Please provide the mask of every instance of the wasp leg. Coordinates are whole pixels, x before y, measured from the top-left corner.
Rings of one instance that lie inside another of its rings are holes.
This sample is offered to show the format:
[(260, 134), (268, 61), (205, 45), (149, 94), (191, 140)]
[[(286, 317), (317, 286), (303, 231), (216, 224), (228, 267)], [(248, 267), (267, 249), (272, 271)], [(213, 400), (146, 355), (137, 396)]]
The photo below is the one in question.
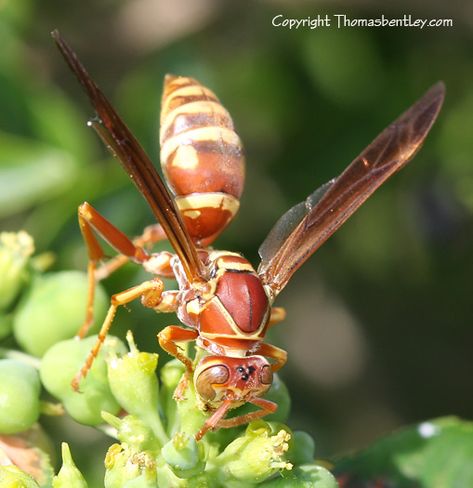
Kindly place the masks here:
[(196, 441), (200, 441), (209, 430), (213, 430), (217, 428), (217, 424), (221, 423), (223, 418), (231, 407), (233, 399), (228, 399), (224, 400), (222, 404), (213, 413), (205, 422), (201, 429), (196, 433), (195, 437)]
[(256, 397), (248, 401), (251, 403), (261, 408), (259, 410), (246, 414), (228, 419), (221, 419), (216, 425), (217, 428), (229, 428), (237, 426), (248, 423), (263, 417), (269, 414), (276, 412), (277, 408), (277, 404), (269, 400), (261, 398)]
[(186, 370), (174, 392), (174, 398), (178, 400), (184, 400), (184, 393), (194, 369), (191, 359), (184, 354), (181, 348), (175, 343), (180, 342), (189, 342), (195, 340), (199, 335), (197, 330), (184, 328), (179, 326), (168, 326), (158, 333), (158, 340), (161, 347), (167, 352), (182, 362), (185, 366)]
[(255, 397), (248, 402), (260, 407), (260, 410), (228, 419), (223, 419), (223, 418), (231, 407), (232, 399), (225, 400), (219, 408), (206, 421), (195, 437), (198, 442), (209, 430), (213, 430), (219, 428), (230, 428), (245, 424), (273, 413), (277, 410), (277, 404), (269, 400), (261, 398)]
[(268, 323), (268, 328), (273, 326), (282, 321), (286, 318), (286, 312), (284, 308), (282, 307), (272, 307), (271, 309), (269, 322)]
[(257, 351), (259, 355), (260, 354), (271, 359), (275, 360), (275, 363), (271, 364), (272, 371), (275, 372), (282, 368), (287, 361), (287, 352), (284, 350), (273, 345), (266, 343), (260, 343), (259, 347)]
[[(150, 250), (153, 245), (159, 241), (168, 239), (160, 224), (153, 224), (145, 228), (141, 236), (134, 238), (132, 242), (136, 246), (145, 248)], [(99, 281), (106, 278), (130, 260), (129, 256), (123, 254), (119, 254), (97, 268), (95, 272), (95, 277), (97, 281)], [(166, 277), (173, 277), (172, 269), (170, 267), (162, 270), (159, 274)]]
[(71, 383), (74, 390), (78, 391), (80, 380), (86, 376), (99, 352), (102, 345), (113, 322), (118, 307), (126, 304), (140, 297), (144, 305), (149, 307), (156, 308), (160, 301), (164, 286), (160, 279), (156, 278), (148, 281), (124, 291), (113, 295), (111, 298), (111, 304), (105, 319), (99, 332), (97, 340), (93, 347), (90, 351), (82, 367), (73, 379)]
[(89, 260), (88, 265), (88, 277), (89, 283), (87, 304), (85, 320), (77, 334), (78, 338), (84, 338), (93, 322), (93, 308), (96, 283), (95, 272), (97, 266), (97, 262), (105, 256), (103, 251), (94, 233), (94, 231), (98, 234), (119, 252), (127, 256), (136, 262), (142, 263), (149, 259), (149, 255), (142, 247), (134, 245), (129, 238), (106, 219), (88, 203), (85, 202), (78, 207), (78, 215), (80, 228), (87, 247)]
[(169, 290), (163, 292), (160, 299), (159, 303), (155, 306), (144, 304), (146, 306), (153, 308), (157, 312), (165, 313), (169, 313), (176, 312), (178, 305), (179, 290)]

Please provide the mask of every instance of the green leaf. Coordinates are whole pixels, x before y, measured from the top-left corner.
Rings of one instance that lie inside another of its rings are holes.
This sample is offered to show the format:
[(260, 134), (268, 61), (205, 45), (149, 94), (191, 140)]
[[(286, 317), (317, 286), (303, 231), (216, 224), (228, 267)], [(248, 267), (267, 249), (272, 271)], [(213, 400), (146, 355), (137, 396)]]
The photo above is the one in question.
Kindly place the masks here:
[(87, 117), (79, 112), (61, 92), (50, 89), (51, 90), (39, 92), (29, 100), (29, 105), (31, 124), (36, 134), (40, 139), (57, 147), (65, 150), (71, 154), (78, 160), (82, 162), (88, 162), (93, 160), (94, 138), (91, 130), (87, 128), (86, 123)]
[(341, 459), (337, 462), (335, 471), (342, 486), (351, 486), (342, 483), (385, 481), (399, 488), (419, 486), (433, 488), (463, 488), (473, 485), (473, 422), (468, 422), (452, 417), (447, 417), (421, 423), (401, 430), (381, 440), (364, 450)]
[(346, 105), (355, 105), (364, 103), (374, 97), (382, 84), (384, 72), (381, 59), (378, 53), (376, 44), (360, 29), (322, 29), (300, 38), (304, 40), (302, 51), (303, 59), (309, 74), (317, 86), (321, 90), (336, 103), (342, 103)]
[(48, 200), (52, 197), (62, 193), (73, 184), (76, 172), (75, 163), (70, 154), (59, 149), (30, 140), (5, 133), (0, 133), (0, 146), (2, 150), (0, 154), (0, 218), (25, 209), (39, 202)]

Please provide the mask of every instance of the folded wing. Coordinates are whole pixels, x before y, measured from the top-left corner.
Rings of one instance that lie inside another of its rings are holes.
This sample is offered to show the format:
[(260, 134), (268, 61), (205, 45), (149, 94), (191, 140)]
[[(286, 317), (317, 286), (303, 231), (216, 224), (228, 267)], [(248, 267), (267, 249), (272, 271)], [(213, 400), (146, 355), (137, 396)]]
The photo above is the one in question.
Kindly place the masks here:
[(196, 249), (182, 221), (173, 199), (144, 150), (90, 76), (75, 54), (60, 35), (58, 31), (54, 31), (52, 35), (61, 53), (87, 94), (99, 118), (89, 123), (93, 127), (109, 149), (120, 162), (129, 176), (147, 201), (153, 213), (159, 221), (181, 262), (188, 279), (192, 281), (203, 277), (205, 273), (203, 265), (197, 254)]

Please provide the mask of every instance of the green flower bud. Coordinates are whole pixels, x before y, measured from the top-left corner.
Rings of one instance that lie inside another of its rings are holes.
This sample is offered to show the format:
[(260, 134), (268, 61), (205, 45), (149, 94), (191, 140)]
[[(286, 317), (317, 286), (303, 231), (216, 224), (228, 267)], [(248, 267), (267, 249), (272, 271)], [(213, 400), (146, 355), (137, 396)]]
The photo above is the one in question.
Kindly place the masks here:
[(7, 309), (17, 296), (21, 288), (27, 280), (28, 276), (28, 265), (29, 259), (34, 251), (34, 243), (32, 237), (24, 231), (17, 232), (19, 233), (5, 232), (0, 233), (0, 275), (2, 278), (0, 284), (0, 311)]
[(284, 430), (280, 430), (277, 434), (271, 436), (271, 427), (264, 422), (258, 421), (249, 424), (244, 435), (236, 439), (228, 445), (224, 451), (212, 461), (212, 468), (218, 468), (218, 476), (220, 476), (222, 484), (232, 481), (237, 481), (249, 483), (255, 483), (263, 481), (279, 471), (292, 469), (292, 464), (285, 460), (290, 434)]
[(137, 349), (130, 330), (126, 336), (129, 343), (130, 352), (122, 357), (114, 356), (108, 357), (108, 378), (111, 390), (119, 403), (127, 412), (140, 418), (149, 425), (160, 442), (164, 444), (168, 439), (162, 425), (158, 410), (159, 387), (155, 372), (157, 367), (158, 355), (153, 353), (141, 352)]
[(176, 406), (176, 401), (173, 396), (176, 388), (185, 371), (184, 365), (178, 359), (174, 359), (169, 361), (162, 367), (160, 375), (161, 379), (160, 405), (163, 410), (166, 419), (168, 435), (172, 435), (176, 433), (180, 430), (180, 423)]
[(0, 363), (0, 433), (5, 434), (11, 434), (25, 431), (31, 427), (38, 419), (40, 412), (40, 404), (39, 400), (40, 390), (40, 383), (38, 371), (32, 366), (16, 360), (10, 359), (2, 359)]
[(293, 438), (293, 433), (291, 429), (287, 425), (280, 422), (270, 421), (266, 421), (266, 417), (265, 419), (261, 419), (254, 421), (249, 424), (253, 430), (257, 430), (263, 428), (269, 429), (270, 434), (277, 434), (280, 430), (284, 430), (289, 433), (291, 438), (289, 442), (289, 450), (293, 441), (292, 436)]
[(6, 337), (11, 334), (13, 327), (13, 315), (11, 314), (4, 314), (0, 315), (0, 340)]
[(173, 393), (185, 371), (185, 367), (182, 362), (177, 359), (172, 359), (163, 366), (161, 370), (161, 379), (163, 390), (168, 388), (170, 396), (172, 397)]
[[(27, 292), (20, 302), (14, 318), (13, 330), (16, 340), (24, 350), (33, 355), (40, 357), (53, 345), (63, 340), (73, 337), (79, 329), (85, 317), (86, 304), (88, 291), (88, 279), (86, 273), (75, 271), (63, 271), (35, 276)], [(96, 331), (102, 323), (109, 304), (109, 301), (102, 287), (99, 284), (96, 288), (94, 312), (95, 321), (92, 330)]]
[(156, 488), (157, 484), (155, 457), (146, 451), (138, 452), (125, 446), (117, 444), (113, 444), (108, 451), (105, 460), (106, 474), (105, 472), (104, 488)]
[(204, 457), (203, 445), (197, 443), (194, 437), (184, 433), (177, 433), (168, 443), (163, 446), (161, 453), (162, 457), (168, 464), (176, 475), (181, 478), (188, 478), (196, 475), (202, 472), (204, 468), (203, 456)]
[(338, 488), (339, 486), (335, 478), (328, 470), (321, 466), (314, 464), (306, 464), (294, 470), (289, 474), (281, 478), (272, 480), (261, 484), (259, 488), (307, 488), (311, 487), (322, 488)]
[(53, 478), (52, 484), (53, 488), (87, 488), (87, 484), (81, 473), (76, 466), (72, 458), (68, 444), (63, 442), (61, 448), (63, 463), (58, 475)]
[(178, 422), (176, 422), (179, 426), (179, 430), (193, 435), (198, 432), (206, 420), (208, 416), (205, 415), (199, 407), (197, 398), (192, 379), (189, 379), (188, 386), (184, 393), (184, 399), (175, 403), (177, 407), (177, 416)]
[[(167, 422), (167, 431), (171, 437), (179, 432), (186, 432), (188, 435), (197, 433), (204, 423), (207, 417), (200, 408), (196, 395), (193, 383), (192, 378), (188, 379), (187, 387), (183, 393), (183, 398), (177, 401), (174, 397), (174, 393), (185, 373), (185, 367), (181, 362), (176, 359), (165, 364), (161, 371), (161, 377), (163, 386), (161, 394), (161, 406), (165, 414)], [(233, 430), (231, 429), (221, 429), (220, 431)], [(227, 443), (235, 437), (234, 434)], [(216, 433), (208, 433), (212, 436)]]
[(68, 413), (78, 422), (88, 425), (97, 425), (102, 423), (101, 411), (105, 410), (114, 414), (118, 413), (120, 407), (110, 390), (107, 377), (107, 366), (104, 358), (110, 351), (121, 352), (125, 350), (123, 343), (118, 339), (112, 336), (108, 336), (100, 352), (87, 376), (80, 382), (80, 392), (75, 392), (71, 386), (71, 381), (83, 364), (96, 339), (96, 335), (82, 340), (70, 339), (54, 345), (44, 356), (41, 362), (40, 373), (41, 379), (48, 392), (60, 399)]
[(8, 465), (4, 466), (0, 465), (0, 486), (3, 488), (39, 488), (39, 486), (35, 480), (30, 476), (18, 468), (14, 465)]
[(128, 415), (123, 418), (116, 417), (107, 412), (102, 412), (103, 419), (110, 425), (116, 429), (116, 436), (120, 441), (136, 451), (159, 451), (160, 445), (151, 428), (141, 419), (133, 415)]
[(273, 383), (270, 389), (266, 395), (265, 394), (265, 399), (272, 401), (278, 405), (278, 408), (274, 414), (269, 415), (265, 417), (265, 420), (271, 421), (282, 422), (286, 422), (289, 415), (291, 405), (291, 401), (289, 393), (287, 388), (283, 381), (280, 379), (279, 375), (275, 374), (273, 378)]
[(315, 454), (315, 443), (312, 437), (308, 433), (301, 431), (295, 431), (293, 434), (289, 449), (287, 455), (288, 459), (290, 459), (293, 464), (298, 465), (313, 463)]
[(194, 485), (188, 480), (183, 479), (178, 477), (173, 471), (170, 467), (160, 455), (157, 459), (157, 465), (156, 470), (157, 474), (157, 478), (159, 481), (159, 487), (168, 488), (190, 488), (193, 486), (201, 488), (207, 488), (207, 484)]

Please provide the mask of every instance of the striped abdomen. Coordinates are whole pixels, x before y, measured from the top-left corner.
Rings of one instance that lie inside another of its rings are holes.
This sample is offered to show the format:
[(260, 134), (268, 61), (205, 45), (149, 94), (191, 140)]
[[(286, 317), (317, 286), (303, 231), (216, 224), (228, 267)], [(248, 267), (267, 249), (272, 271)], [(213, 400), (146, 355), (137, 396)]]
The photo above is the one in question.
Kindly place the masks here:
[(169, 185), (176, 195), (176, 201), (191, 236), (198, 244), (209, 245), (225, 227), (237, 212), (244, 181), (244, 158), (240, 140), (234, 129), (232, 120), (229, 114), (220, 103), (214, 93), (191, 78), (166, 75), (162, 100), (160, 137), (161, 151), (161, 164)]

